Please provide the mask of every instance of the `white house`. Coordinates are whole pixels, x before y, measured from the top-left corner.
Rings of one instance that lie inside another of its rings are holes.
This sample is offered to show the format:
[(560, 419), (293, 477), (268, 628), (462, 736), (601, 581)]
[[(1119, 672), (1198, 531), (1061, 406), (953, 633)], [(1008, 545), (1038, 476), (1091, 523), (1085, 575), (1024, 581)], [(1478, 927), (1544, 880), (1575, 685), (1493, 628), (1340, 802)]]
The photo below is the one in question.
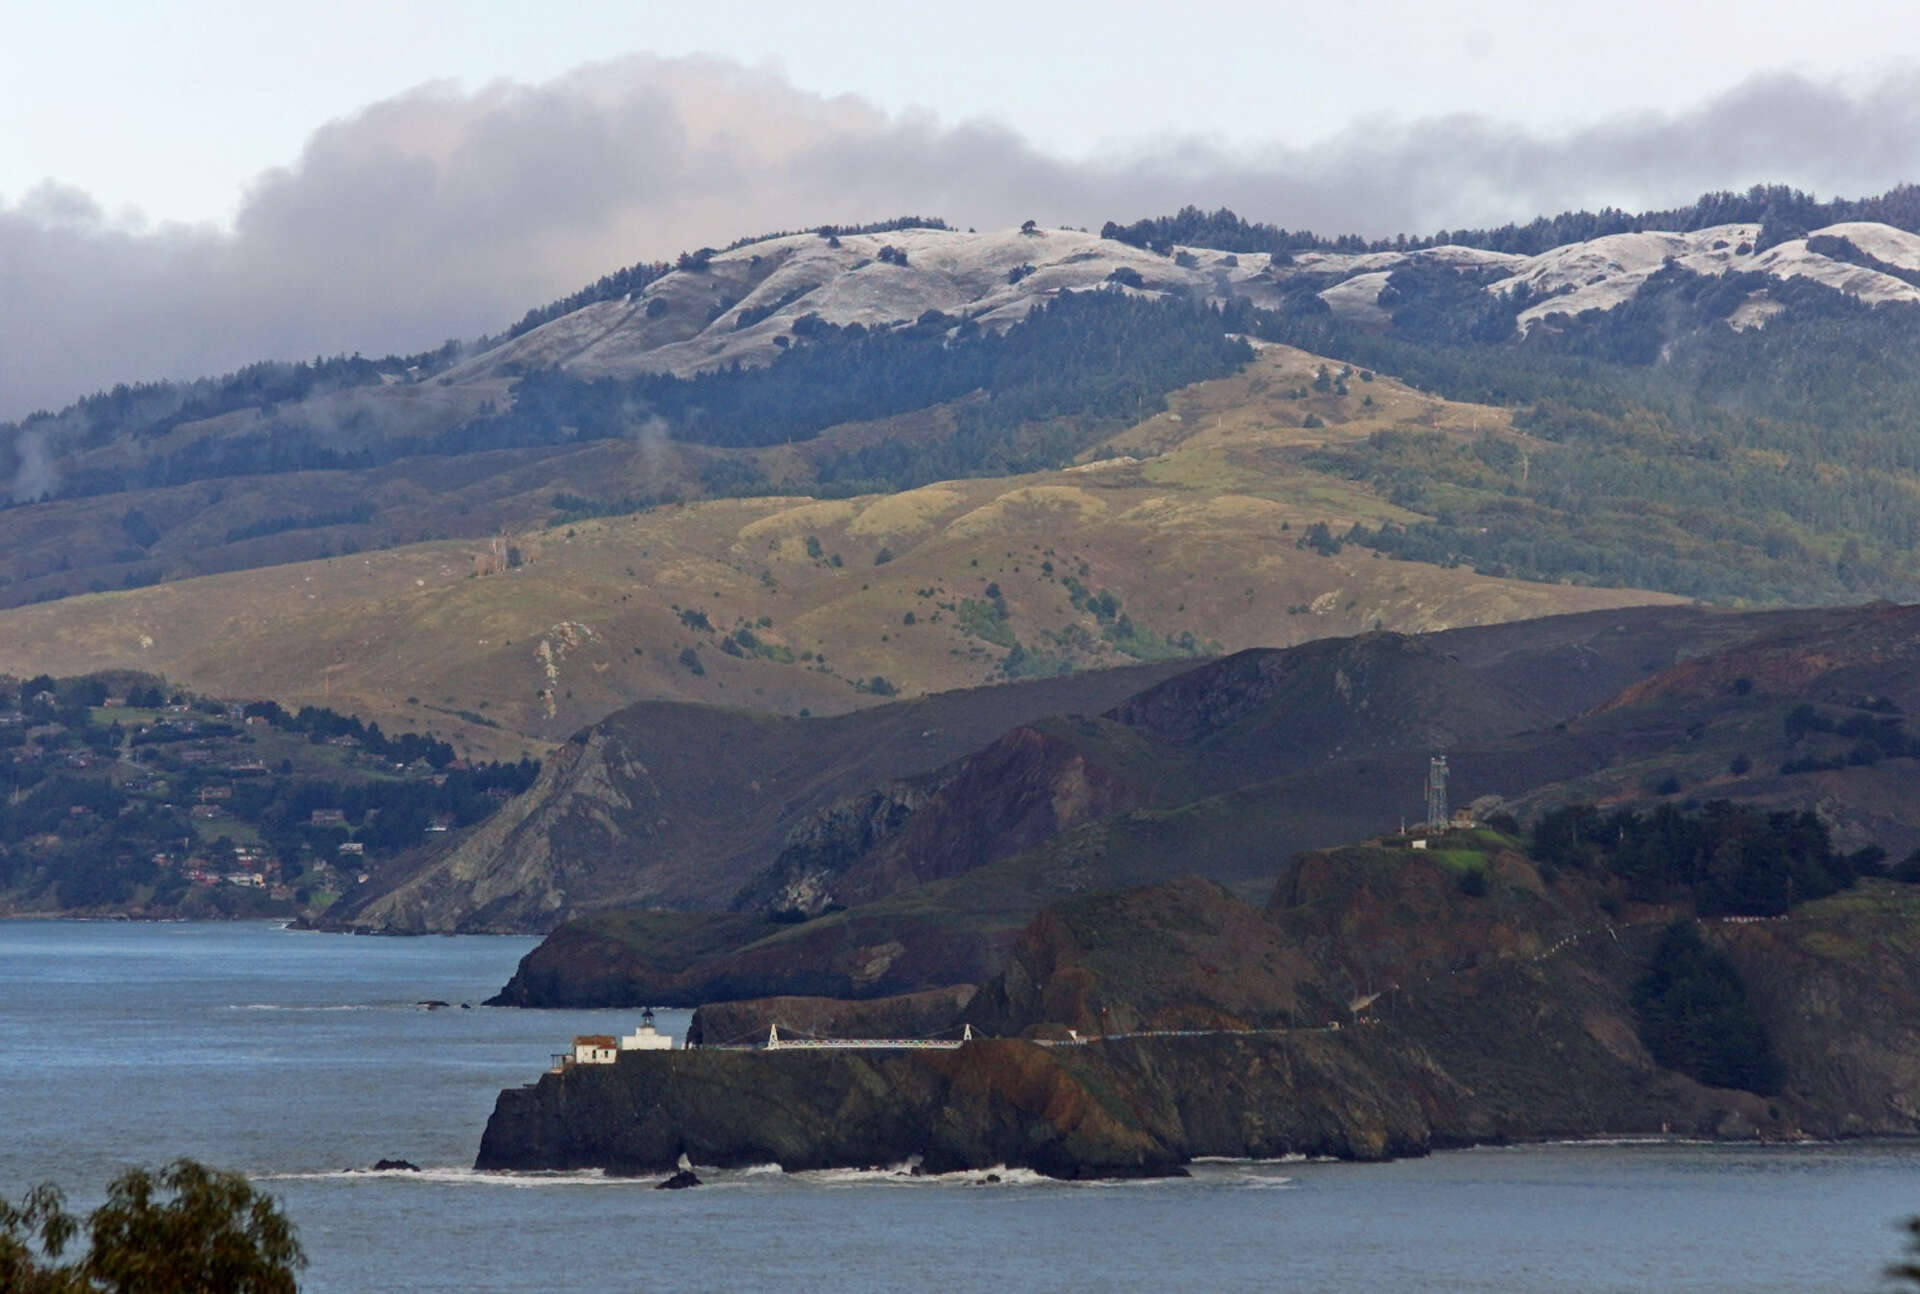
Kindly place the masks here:
[(573, 1040), (571, 1060), (575, 1064), (613, 1064), (617, 1058), (618, 1048), (615, 1038), (609, 1035), (576, 1035)]

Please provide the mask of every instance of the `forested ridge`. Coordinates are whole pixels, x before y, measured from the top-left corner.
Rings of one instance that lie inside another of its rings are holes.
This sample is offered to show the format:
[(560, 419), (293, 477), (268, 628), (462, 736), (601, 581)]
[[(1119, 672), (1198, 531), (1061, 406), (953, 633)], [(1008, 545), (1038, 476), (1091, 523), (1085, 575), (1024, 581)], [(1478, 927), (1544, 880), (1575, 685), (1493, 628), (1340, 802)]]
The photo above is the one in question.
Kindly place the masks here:
[(1686, 206), (1632, 213), (1613, 207), (1568, 212), (1490, 228), (1442, 229), (1430, 235), (1370, 239), (1353, 233), (1329, 236), (1244, 219), (1225, 206), (1210, 212), (1191, 204), (1170, 216), (1141, 218), (1125, 225), (1109, 220), (1101, 229), (1102, 236), (1165, 253), (1180, 244), (1230, 252), (1253, 252), (1286, 256), (1298, 251), (1372, 252), (1407, 251), (1451, 245), (1533, 256), (1555, 247), (1615, 234), (1650, 230), (1688, 232), (1730, 223), (1761, 223), (1766, 227), (1759, 248), (1825, 225), (1851, 221), (1873, 221), (1920, 233), (1920, 186), (1905, 183), (1877, 196), (1820, 201), (1813, 195), (1785, 185), (1755, 185), (1743, 192), (1712, 191)]
[[(1753, 286), (1734, 274), (1718, 279), (1671, 267), (1654, 275), (1626, 307), (1557, 320), (1559, 332), (1519, 346), (1486, 338), (1510, 332), (1513, 307), (1445, 269), (1393, 277), (1396, 328), (1383, 334), (1339, 322), (1327, 314), (1264, 314), (1249, 326), (1255, 334), (1381, 371), (1448, 398), (1512, 406), (1514, 427), (1541, 442), (1537, 447), (1492, 433), (1471, 444), (1407, 431), (1382, 431), (1363, 443), (1311, 456), (1310, 466), (1370, 483), (1432, 521), (1353, 531), (1347, 538), (1403, 558), (1474, 567), (1492, 574), (1659, 588), (1715, 600), (1830, 601), (1920, 596), (1911, 556), (1920, 538), (1920, 444), (1911, 410), (1920, 406), (1920, 308), (1896, 304), (1869, 306), (1805, 279), (1768, 289), (1787, 308), (1763, 328), (1735, 332), (1721, 320)], [(1449, 296), (1467, 296), (1483, 314), (1461, 317), (1433, 304)]]

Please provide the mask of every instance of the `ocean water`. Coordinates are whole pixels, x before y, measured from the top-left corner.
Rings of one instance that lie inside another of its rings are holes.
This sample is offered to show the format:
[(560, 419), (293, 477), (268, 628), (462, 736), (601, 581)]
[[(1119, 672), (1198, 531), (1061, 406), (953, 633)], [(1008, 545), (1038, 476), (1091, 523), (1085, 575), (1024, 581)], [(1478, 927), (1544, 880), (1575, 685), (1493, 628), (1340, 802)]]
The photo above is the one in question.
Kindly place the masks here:
[[(460, 1010), (495, 991), (533, 940), (506, 938), (369, 939), (291, 932), (266, 924), (158, 925), (0, 922), (0, 1193), (13, 1198), (39, 1180), (58, 1180), (85, 1209), (119, 1167), (187, 1155), (247, 1173), (284, 1200), (312, 1260), (303, 1289), (534, 1291), (562, 1284), (612, 1290), (1063, 1290), (1130, 1289), (1811, 1291), (1886, 1289), (1879, 1271), (1901, 1251), (1895, 1222), (1920, 1210), (1920, 1146), (1892, 1143), (1767, 1147), (1662, 1144), (1564, 1145), (1454, 1152), (1378, 1166), (1317, 1162), (1200, 1164), (1186, 1181), (1067, 1186), (1019, 1173), (916, 1180), (888, 1171), (787, 1175), (773, 1169), (704, 1173), (708, 1187), (676, 1193), (594, 1175), (484, 1175), (469, 1169), (497, 1090), (533, 1079), (573, 1033), (630, 1030), (634, 1013)], [(363, 1172), (379, 1157), (405, 1157), (423, 1174)], [(687, 1014), (663, 1011), (661, 1027), (680, 1032)]]

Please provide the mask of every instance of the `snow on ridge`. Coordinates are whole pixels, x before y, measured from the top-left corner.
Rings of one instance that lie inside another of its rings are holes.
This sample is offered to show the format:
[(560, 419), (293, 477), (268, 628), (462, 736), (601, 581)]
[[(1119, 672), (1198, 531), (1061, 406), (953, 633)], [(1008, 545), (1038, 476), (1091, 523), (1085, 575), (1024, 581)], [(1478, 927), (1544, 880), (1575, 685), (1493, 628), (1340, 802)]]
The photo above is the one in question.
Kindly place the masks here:
[[(1834, 259), (1809, 250), (1808, 239), (1795, 239), (1777, 245), (1755, 259), (1754, 267), (1780, 279), (1800, 277), (1810, 279), (1836, 289), (1869, 304), (1920, 301), (1920, 288), (1880, 271)], [(1817, 231), (1811, 237), (1832, 233), (1837, 226)]]
[[(1180, 246), (1168, 257), (1078, 230), (904, 230), (823, 238), (812, 232), (776, 237), (713, 255), (704, 270), (670, 272), (633, 297), (597, 303), (547, 323), (456, 368), (458, 377), (509, 376), (520, 369), (559, 366), (586, 378), (668, 372), (684, 375), (729, 365), (769, 363), (803, 315), (836, 325), (895, 326), (934, 311), (999, 330), (1019, 322), (1037, 305), (1063, 292), (1110, 288), (1118, 271), (1133, 291), (1219, 299), (1242, 295), (1261, 307), (1278, 306), (1288, 282), (1311, 281), (1335, 316), (1376, 327), (1390, 322), (1377, 300), (1393, 270), (1422, 261), (1495, 276), (1486, 291), (1505, 294), (1524, 285), (1539, 298), (1516, 317), (1522, 338), (1553, 314), (1616, 309), (1669, 261), (1706, 276), (1735, 270), (1814, 279), (1867, 302), (1920, 301), (1920, 289), (1894, 276), (1811, 252), (1802, 238), (1753, 254), (1760, 226), (1737, 222), (1686, 233), (1650, 231), (1609, 235), (1530, 256), (1451, 245), (1408, 251), (1299, 253), (1276, 267), (1269, 255)], [(1920, 271), (1920, 237), (1872, 222), (1846, 222), (1814, 233), (1847, 239), (1862, 251), (1894, 267)], [(1734, 327), (1760, 326), (1781, 307), (1761, 292), (1727, 321)], [(882, 262), (879, 253), (889, 245), (905, 254), (905, 264)]]
[[(703, 270), (671, 272), (629, 300), (586, 308), (533, 330), (482, 358), (494, 370), (508, 360), (559, 365), (579, 375), (624, 377), (651, 372), (691, 373), (737, 363), (769, 363), (802, 315), (836, 325), (893, 326), (935, 311), (992, 328), (1010, 327), (1040, 303), (1063, 292), (1107, 288), (1115, 271), (1132, 270), (1147, 295), (1192, 294), (1218, 300), (1232, 293), (1275, 305), (1279, 295), (1266, 273), (1269, 258), (1193, 249), (1177, 260), (1078, 230), (968, 231), (905, 228), (878, 234), (843, 234), (831, 240), (809, 233), (772, 238), (713, 255)], [(886, 246), (905, 254), (905, 264), (879, 259)]]
[(1845, 238), (1862, 251), (1885, 263), (1904, 269), (1920, 271), (1920, 236), (1877, 222), (1842, 222), (1814, 231), (1809, 237), (1827, 236)]

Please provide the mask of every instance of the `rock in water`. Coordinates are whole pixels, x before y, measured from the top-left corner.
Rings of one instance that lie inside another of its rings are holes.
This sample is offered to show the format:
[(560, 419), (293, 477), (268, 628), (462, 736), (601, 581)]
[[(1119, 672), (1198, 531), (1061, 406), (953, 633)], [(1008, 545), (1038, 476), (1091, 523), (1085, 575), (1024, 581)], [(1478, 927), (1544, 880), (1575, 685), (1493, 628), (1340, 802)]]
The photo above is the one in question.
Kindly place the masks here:
[(702, 1185), (701, 1181), (691, 1170), (681, 1169), (656, 1185), (655, 1189), (662, 1190), (674, 1190), (685, 1189)]
[(417, 1165), (404, 1159), (393, 1159), (381, 1158), (373, 1167), (373, 1171), (400, 1171), (417, 1172), (421, 1171)]

